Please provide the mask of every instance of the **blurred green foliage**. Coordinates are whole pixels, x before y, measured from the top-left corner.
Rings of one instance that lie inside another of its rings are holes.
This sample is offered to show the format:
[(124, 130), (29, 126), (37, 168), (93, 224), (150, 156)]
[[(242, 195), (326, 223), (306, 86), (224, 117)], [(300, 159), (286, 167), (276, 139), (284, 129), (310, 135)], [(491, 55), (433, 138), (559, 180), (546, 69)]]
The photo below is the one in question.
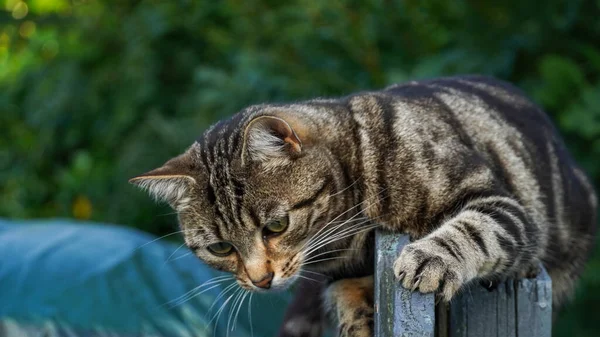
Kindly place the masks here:
[[(523, 88), (552, 115), (576, 157), (599, 185), (600, 173), (600, 1), (528, 1), (510, 0), (499, 2), (407, 0), (319, 1), (226, 0), (222, 1), (171, 0), (167, 1), (5, 0), (0, 2), (0, 216), (22, 218), (61, 216), (128, 224), (160, 235), (174, 230), (175, 218), (165, 206), (155, 206), (149, 198), (126, 183), (128, 178), (162, 164), (166, 159), (183, 151), (209, 124), (255, 102), (295, 100), (317, 96), (341, 95), (364, 89), (379, 88), (395, 82), (458, 73), (485, 73), (508, 80)], [(598, 336), (600, 329), (595, 314), (600, 295), (600, 256), (597, 252), (582, 282), (576, 301), (564, 312), (555, 331), (558, 336)]]

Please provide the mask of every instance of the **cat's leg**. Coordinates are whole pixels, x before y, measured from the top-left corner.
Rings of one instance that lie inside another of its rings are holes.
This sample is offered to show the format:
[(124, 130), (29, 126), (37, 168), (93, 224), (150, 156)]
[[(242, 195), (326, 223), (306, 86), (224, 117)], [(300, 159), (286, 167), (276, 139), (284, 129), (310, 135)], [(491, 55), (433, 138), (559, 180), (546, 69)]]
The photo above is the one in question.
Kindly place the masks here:
[(281, 327), (277, 336), (280, 337), (321, 337), (327, 326), (327, 319), (322, 301), (322, 295), (326, 286), (325, 282), (326, 280), (318, 275), (311, 275), (311, 278), (317, 279), (318, 283), (307, 279), (300, 279), (297, 284), (292, 301), (288, 307)]
[(338, 337), (373, 337), (374, 291), (373, 275), (360, 278), (344, 279), (334, 282), (327, 288), (324, 294), (325, 305), (329, 314), (336, 323)]
[(498, 196), (491, 196), (468, 201), (457, 214), (444, 222), (435, 230), (428, 235), (406, 246), (394, 264), (395, 274), (404, 287), (426, 293), (436, 291), (444, 300), (449, 301), (464, 284), (475, 279), (488, 281), (505, 277), (523, 275), (536, 268), (544, 243), (541, 231), (528, 217), (523, 206), (513, 198)]

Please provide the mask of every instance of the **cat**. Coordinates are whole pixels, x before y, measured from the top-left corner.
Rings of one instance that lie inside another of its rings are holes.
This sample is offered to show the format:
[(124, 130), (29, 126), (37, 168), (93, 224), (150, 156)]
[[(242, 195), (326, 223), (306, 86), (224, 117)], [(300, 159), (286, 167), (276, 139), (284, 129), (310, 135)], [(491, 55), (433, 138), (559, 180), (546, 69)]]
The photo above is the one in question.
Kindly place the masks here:
[(396, 84), (379, 91), (361, 92), (337, 99), (317, 99), (288, 104), (268, 104), (251, 106), (206, 130), (184, 153), (166, 162), (163, 166), (129, 180), (176, 210), (187, 246), (209, 266), (233, 273), (240, 287), (250, 291), (264, 292), (285, 289), (296, 281), (319, 277), (325, 284), (321, 295), (302, 290), (293, 307), (302, 309), (287, 317), (280, 336), (319, 336), (326, 314), (333, 316), (339, 336), (373, 336), (373, 281), (374, 233), (377, 228), (410, 235), (412, 241), (399, 255), (393, 267), (399, 283), (406, 288), (425, 293), (434, 292), (447, 302), (467, 283), (529, 276), (542, 263), (553, 280), (553, 303), (555, 311), (570, 297), (592, 249), (595, 235), (597, 199), (590, 181), (573, 160), (548, 116), (516, 87), (502, 81), (484, 76), (455, 76)]

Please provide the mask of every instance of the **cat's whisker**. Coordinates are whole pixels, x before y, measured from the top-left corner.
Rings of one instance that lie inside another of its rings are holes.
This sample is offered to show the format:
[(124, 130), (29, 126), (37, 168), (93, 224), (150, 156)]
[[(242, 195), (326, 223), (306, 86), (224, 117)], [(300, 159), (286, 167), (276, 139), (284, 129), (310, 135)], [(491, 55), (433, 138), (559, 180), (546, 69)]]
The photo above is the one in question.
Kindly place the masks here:
[(183, 299), (177, 303), (174, 304), (169, 307), (169, 309), (171, 309), (184, 303), (210, 290), (220, 286), (220, 284), (216, 284), (190, 296), (187, 298)]
[(245, 291), (243, 296), (241, 300), (233, 320), (232, 330), (230, 331), (234, 331), (237, 321), (240, 310), (241, 309), (246, 298), (250, 292), (246, 291)]
[(348, 232), (341, 236), (332, 237), (328, 242), (323, 244), (325, 245), (329, 244), (331, 243), (360, 233), (366, 231), (368, 231), (381, 226), (381, 224), (374, 224), (376, 225), (371, 225), (367, 227), (357, 228), (355, 230), (348, 233)]
[(366, 220), (343, 229), (336, 233), (333, 233), (329, 236), (320, 241), (318, 246), (314, 247), (308, 252), (306, 254), (326, 245), (328, 241), (335, 238), (340, 237), (352, 231), (357, 229), (364, 228), (364, 226), (363, 225), (371, 223), (373, 221), (370, 219), (366, 219)]
[(162, 267), (164, 267), (177, 252), (184, 246), (185, 246), (185, 243), (184, 243), (180, 245), (177, 249), (172, 252), (163, 264)]
[(236, 286), (236, 282), (233, 282), (226, 287), (225, 287), (215, 299), (212, 304), (207, 311), (207, 314), (211, 313), (213, 308), (218, 302), (219, 300), (232, 290), (236, 288), (233, 288)]
[(320, 246), (321, 241), (326, 240), (328, 236), (335, 234), (335, 231), (340, 228), (351, 223), (353, 223), (356, 221), (363, 221), (367, 218), (357, 218), (359, 219), (349, 220), (344, 222), (336, 226), (331, 228), (324, 232), (317, 238), (315, 238), (311, 244), (304, 248), (305, 251), (308, 252), (312, 251), (314, 247), (319, 246)]
[[(334, 226), (321, 233), (316, 233), (311, 240), (310, 239), (311, 243), (309, 246), (304, 249), (310, 249), (312, 245), (318, 244), (318, 242), (329, 235), (336, 230), (343, 226), (353, 222), (356, 221), (361, 221), (361, 219), (366, 219), (368, 218), (364, 217), (355, 218), (362, 213), (358, 212), (356, 214), (340, 223), (338, 223)], [(327, 225), (323, 227), (323, 228), (330, 225), (332, 223), (328, 223)]]
[[(385, 216), (383, 215), (373, 218), (370, 218), (366, 217), (357, 219), (355, 220), (360, 220), (363, 221), (357, 225), (361, 225), (368, 222), (373, 222)], [(348, 229), (348, 228), (345, 228), (341, 231), (337, 233), (329, 233), (327, 234), (332, 236), (326, 236), (329, 237), (334, 236), (339, 234), (342, 233)], [(320, 239), (319, 238), (319, 243), (327, 239), (324, 237)], [(313, 244), (313, 246), (319, 244), (315, 242), (315, 244)], [(355, 227), (357, 226), (353, 225), (349, 227)], [(311, 250), (307, 248), (307, 252)], [(338, 226), (338, 228), (340, 227), (342, 226)]]
[(308, 270), (302, 270), (299, 272), (304, 272), (313, 274), (325, 277), (328, 277), (325, 274), (321, 273)]
[(363, 177), (364, 173), (361, 173), (358, 178), (357, 178), (349, 185), (341, 190), (334, 193), (326, 197), (329, 198), (330, 198), (340, 194), (346, 191), (351, 188)]
[(230, 331), (233, 331), (233, 329), (230, 330), (229, 328), (235, 313), (236, 308), (244, 294), (244, 292), (243, 288), (239, 288), (241, 289), (237, 291), (233, 301), (230, 308), (229, 316), (227, 321), (226, 332), (226, 337), (228, 337)]
[(233, 301), (229, 310), (229, 318), (227, 319), (227, 323), (225, 329), (225, 333), (226, 333), (225, 337), (228, 337), (229, 335), (229, 328), (232, 318), (233, 314), (235, 310), (236, 301), (238, 300), (239, 296), (241, 293), (242, 292), (238, 289), (235, 293), (233, 299)]
[(228, 297), (223, 303), (220, 308), (213, 317), (208, 323), (208, 327), (212, 322), (214, 319), (215, 321), (215, 326), (213, 330), (213, 335), (216, 335), (216, 329), (218, 325), (219, 319), (223, 311), (226, 307), (228, 303), (233, 299), (242, 288), (239, 288), (239, 289), (235, 291), (230, 295)]
[[(320, 239), (308, 248), (306, 250), (305, 254), (307, 255), (320, 248), (324, 246), (324, 242), (327, 242), (330, 238), (335, 236), (339, 233), (332, 232)], [(342, 233), (357, 227), (358, 226), (359, 227), (365, 223), (369, 222), (371, 220), (367, 219), (359, 223), (353, 225), (348, 228), (344, 228), (340, 233)], [(335, 229), (337, 229), (341, 226), (337, 226), (339, 227)]]
[[(324, 237), (314, 244), (312, 246), (310, 249), (306, 249), (305, 255), (308, 255), (313, 252), (321, 248), (327, 244), (326, 242), (330, 241), (331, 238), (337, 237), (343, 235), (353, 229), (361, 227), (362, 225), (366, 223), (373, 222), (373, 220), (368, 218), (365, 218), (367, 219), (357, 224), (355, 224), (347, 228), (342, 229), (340, 232), (336, 233), (331, 233), (331, 236)], [(377, 219), (376, 217), (375, 220)]]
[[(174, 307), (175, 306), (179, 305), (188, 300), (187, 296), (195, 296), (197, 295), (192, 293), (195, 293), (193, 292), (200, 291), (200, 289), (209, 285), (214, 285), (216, 282), (216, 286), (219, 286), (221, 282), (227, 281), (227, 280), (232, 278), (231, 276), (227, 275), (222, 275), (224, 276), (220, 276), (214, 277), (204, 282), (198, 286), (178, 297), (163, 304), (162, 303), (163, 306), (169, 304), (173, 302), (178, 302), (183, 299), (184, 299), (184, 301), (180, 303), (175, 304)], [(206, 288), (205, 290), (202, 291), (206, 291)]]
[[(365, 216), (366, 217), (361, 217), (354, 219), (350, 220), (346, 220), (333, 222), (330, 224), (335, 225), (345, 223), (351, 223), (364, 220), (368, 218)], [(322, 232), (321, 234), (323, 234)]]
[(193, 229), (189, 229), (187, 230), (182, 230), (173, 232), (162, 236), (145, 243), (137, 247), (133, 250), (134, 252), (144, 247), (157, 241), (173, 235), (174, 235), (187, 232), (192, 232), (197, 231)]
[(253, 337), (253, 333), (252, 318), (252, 298), (254, 294), (255, 293), (250, 293), (248, 308), (248, 319), (250, 326), (251, 337)]
[(347, 256), (338, 256), (336, 257), (326, 258), (313, 261), (305, 261), (305, 262), (300, 265), (303, 266), (320, 262), (337, 259), (345, 259), (349, 257)]
[[(348, 213), (356, 209), (356, 208), (361, 206), (369, 200), (367, 199), (360, 202), (354, 206), (351, 207), (347, 210), (343, 212), (338, 215), (327, 224), (317, 231), (313, 237), (314, 237), (318, 236), (320, 232), (326, 228), (330, 223), (338, 219)], [(374, 196), (372, 197), (379, 197), (383, 192), (387, 190), (387, 186), (386, 188), (384, 188), (380, 191)], [(310, 241), (310, 240), (301, 247), (301, 249)], [(361, 212), (356, 213), (360, 215)]]
[(180, 231), (178, 231), (167, 234), (150, 241), (143, 244), (134, 249), (134, 251), (135, 251), (155, 242), (164, 238), (177, 234), (183, 233), (184, 231), (182, 230)]
[(192, 254), (192, 252), (188, 252), (186, 253), (181, 255), (171, 260), (171, 262), (185, 257), (191, 254)]
[(321, 283), (321, 281), (311, 278), (298, 274), (296, 276), (300, 278), (308, 280), (313, 282), (320, 283)]
[[(358, 229), (340, 237), (333, 238), (328, 241), (322, 245), (324, 246), (333, 242), (338, 241), (347, 237), (352, 236), (353, 236), (362, 232), (368, 231), (378, 227), (382, 225), (378, 224), (377, 225), (373, 225), (368, 227)], [(312, 259), (310, 258), (305, 261), (309, 261)]]
[(357, 251), (360, 249), (354, 249), (349, 248), (345, 249), (337, 249), (324, 252), (318, 254), (313, 256), (309, 256), (307, 255), (306, 259), (310, 259), (335, 252), (346, 251)]
[[(343, 224), (346, 223), (352, 219), (352, 218), (343, 220), (337, 221), (335, 221), (335, 219), (330, 221), (318, 230), (301, 248), (302, 249), (306, 248), (310, 248), (311, 243), (312, 244), (324, 235), (326, 235), (331, 229), (332, 228), (327, 228), (332, 225), (337, 225), (341, 223)], [(360, 211), (359, 213), (356, 214), (360, 214)], [(322, 231), (325, 230), (324, 232)]]
[[(368, 201), (368, 199), (361, 202), (354, 206), (337, 216), (320, 229), (313, 236), (313, 238), (306, 243), (300, 248), (303, 249), (310, 242), (312, 242), (316, 240), (320, 240), (320, 237), (324, 235), (319, 233), (331, 224), (331, 223), (350, 211), (356, 208), (357, 207), (362, 205)], [(351, 220), (360, 214), (362, 214), (362, 210), (358, 212), (347, 220)], [(388, 188), (384, 188), (376, 195), (372, 197), (377, 197), (384, 192)], [(368, 208), (377, 202), (377, 199), (376, 201), (370, 202), (367, 206), (366, 208)], [(331, 232), (331, 228), (330, 228), (324, 233), (329, 233)], [(338, 228), (342, 225), (339, 225), (335, 227)]]
[[(221, 279), (219, 280), (215, 280), (211, 282), (206, 282), (199, 286), (174, 299), (163, 304), (163, 306), (172, 303), (174, 304), (169, 305), (169, 309), (180, 305), (186, 302), (192, 298), (201, 294), (220, 285), (223, 282), (227, 279)], [(203, 288), (208, 286), (212, 286), (203, 290)]]
[(343, 223), (350, 221), (356, 221), (361, 219), (368, 218), (365, 216), (363, 217), (351, 220), (349, 219), (338, 220), (329, 222), (327, 225), (335, 225)]

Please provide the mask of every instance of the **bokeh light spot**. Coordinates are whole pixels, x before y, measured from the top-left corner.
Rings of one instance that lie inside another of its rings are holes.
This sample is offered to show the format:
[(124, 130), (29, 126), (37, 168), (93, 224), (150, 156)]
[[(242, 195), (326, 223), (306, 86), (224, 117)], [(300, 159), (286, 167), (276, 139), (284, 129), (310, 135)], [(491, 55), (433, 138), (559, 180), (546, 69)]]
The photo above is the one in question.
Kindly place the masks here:
[(10, 12), (12, 12), (14, 7), (20, 0), (6, 0), (4, 5), (6, 10)]
[(24, 38), (28, 38), (35, 34), (36, 30), (36, 24), (32, 21), (29, 20), (24, 22), (20, 25), (19, 31), (19, 35)]
[(59, 50), (59, 45), (57, 41), (53, 40), (48, 40), (50, 41), (45, 42), (42, 47), (42, 56), (47, 59), (49, 59), (53, 58), (58, 54)]
[(85, 196), (79, 195), (74, 201), (72, 207), (73, 216), (78, 219), (86, 220), (91, 218), (92, 210), (92, 205), (90, 200)]
[(5, 55), (8, 51), (8, 50), (10, 43), (10, 36), (5, 32), (4, 32), (0, 34), (0, 56), (1, 56)]
[(17, 19), (21, 19), (25, 17), (28, 13), (29, 9), (26, 3), (22, 1), (18, 1), (12, 8), (12, 14), (13, 18)]

